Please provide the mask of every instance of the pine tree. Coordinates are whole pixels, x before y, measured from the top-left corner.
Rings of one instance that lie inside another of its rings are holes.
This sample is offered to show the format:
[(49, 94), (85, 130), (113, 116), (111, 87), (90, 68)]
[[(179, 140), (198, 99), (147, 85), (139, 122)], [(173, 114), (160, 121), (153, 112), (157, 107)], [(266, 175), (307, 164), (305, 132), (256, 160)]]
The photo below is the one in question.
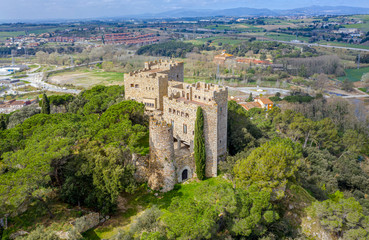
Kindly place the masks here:
[(196, 117), (195, 127), (194, 148), (194, 155), (196, 167), (196, 173), (199, 180), (204, 180), (205, 178), (206, 155), (205, 147), (204, 130), (204, 118), (203, 111), (201, 107), (198, 107)]
[(46, 114), (50, 114), (50, 105), (49, 100), (46, 94), (44, 92), (42, 100), (41, 113)]

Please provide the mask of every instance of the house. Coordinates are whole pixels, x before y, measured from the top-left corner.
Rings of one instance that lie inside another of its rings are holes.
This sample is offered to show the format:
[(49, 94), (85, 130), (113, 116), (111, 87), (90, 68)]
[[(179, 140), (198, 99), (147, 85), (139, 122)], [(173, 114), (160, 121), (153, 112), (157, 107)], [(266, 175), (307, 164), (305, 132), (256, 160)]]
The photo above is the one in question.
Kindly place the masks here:
[(7, 114), (20, 109), (24, 107), (25, 106), (30, 104), (30, 101), (22, 101), (13, 100), (0, 104), (0, 113), (7, 113)]
[(274, 103), (268, 98), (256, 98), (255, 101), (259, 103), (261, 106), (261, 108), (268, 110), (270, 110), (273, 106)]
[(213, 61), (215, 62), (213, 63), (220, 64), (225, 64), (226, 60), (232, 59), (235, 57), (231, 54), (227, 54), (225, 50), (223, 50), (221, 54), (215, 56)]
[(242, 64), (246, 64), (263, 65), (269, 65), (272, 63), (268, 60), (262, 60), (251, 58), (237, 58), (236, 61), (237, 63)]
[(257, 102), (245, 102), (247, 103), (242, 103), (240, 104), (244, 109), (248, 111), (249, 110), (253, 108), (261, 108), (261, 105)]
[(254, 99), (254, 102), (243, 102), (239, 104), (244, 108), (244, 109), (248, 111), (253, 108), (260, 108), (266, 110), (271, 110), (274, 104), (269, 98), (258, 98), (258, 97)]

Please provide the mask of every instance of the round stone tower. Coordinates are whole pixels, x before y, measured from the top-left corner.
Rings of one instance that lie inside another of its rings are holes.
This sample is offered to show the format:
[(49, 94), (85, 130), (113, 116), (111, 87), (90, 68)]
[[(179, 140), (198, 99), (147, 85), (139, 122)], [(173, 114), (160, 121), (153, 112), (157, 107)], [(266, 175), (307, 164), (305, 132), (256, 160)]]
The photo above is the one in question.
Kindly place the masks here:
[(150, 145), (150, 174), (148, 183), (151, 188), (155, 190), (159, 190), (165, 192), (172, 190), (176, 182), (175, 168), (173, 163), (175, 155), (174, 150), (173, 134), (172, 127), (163, 120), (157, 119), (151, 116), (150, 121), (149, 129)]

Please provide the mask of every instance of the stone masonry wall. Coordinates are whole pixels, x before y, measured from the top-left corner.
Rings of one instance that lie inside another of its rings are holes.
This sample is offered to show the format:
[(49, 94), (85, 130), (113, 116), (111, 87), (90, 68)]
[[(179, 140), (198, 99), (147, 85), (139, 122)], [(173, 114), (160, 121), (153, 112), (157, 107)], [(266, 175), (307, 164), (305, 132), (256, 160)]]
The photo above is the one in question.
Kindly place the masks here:
[(228, 92), (226, 89), (225, 91), (217, 92), (214, 94), (215, 102), (216, 100), (218, 106), (217, 109), (218, 113), (217, 114), (218, 123), (217, 130), (218, 140), (217, 138), (218, 144), (217, 154), (218, 156), (218, 162), (224, 160), (227, 154), (227, 132), (228, 110)]
[[(133, 99), (139, 102), (144, 103), (147, 108), (153, 108), (150, 110), (158, 109), (162, 109), (162, 97), (167, 94), (168, 78), (167, 74), (158, 73), (152, 74), (147, 74), (143, 73), (141, 74), (125, 74), (124, 81), (125, 89), (125, 93), (126, 99)], [(154, 101), (156, 106), (152, 107), (146, 103), (153, 103)]]
[(150, 121), (150, 164), (149, 162), (150, 175), (148, 183), (151, 188), (156, 190), (160, 190), (164, 192), (172, 190), (176, 182), (175, 168), (173, 163), (174, 159), (174, 154), (173, 135), (172, 128), (164, 121), (155, 119), (151, 116)]
[[(204, 132), (206, 152), (206, 176), (209, 177), (217, 176), (218, 147), (218, 105), (213, 106), (201, 104), (200, 105), (166, 97), (164, 97), (163, 119), (167, 122), (172, 124), (173, 134), (175, 138), (188, 144), (193, 150), (194, 134), (197, 108), (201, 106), (204, 113)], [(184, 132), (184, 123), (187, 127), (187, 133)], [(226, 134), (221, 137), (226, 139)]]
[[(150, 187), (156, 190), (168, 191), (172, 189), (175, 183), (182, 181), (182, 171), (188, 170), (189, 179), (195, 175), (195, 165), (193, 157), (194, 132), (197, 108), (202, 107), (204, 114), (204, 133), (206, 152), (206, 177), (217, 176), (217, 168), (218, 162), (226, 157), (227, 149), (227, 107), (228, 91), (226, 87), (199, 82), (194, 84), (183, 83), (183, 62), (163, 61), (145, 62), (145, 68), (125, 75), (125, 90), (127, 99), (134, 99), (145, 104), (146, 111), (160, 110), (151, 113), (162, 117), (150, 118), (150, 157), (147, 162), (139, 160), (136, 166), (141, 167), (140, 173), (137, 177), (143, 179), (147, 176)], [(174, 152), (174, 137), (177, 141), (177, 148)], [(142, 170), (147, 167), (147, 171)]]
[[(189, 145), (193, 144), (194, 136), (194, 132), (196, 117), (197, 105), (185, 103), (184, 101), (181, 101), (174, 99), (169, 98), (164, 96), (163, 101), (163, 119), (168, 123), (172, 125), (174, 138), (182, 140)], [(187, 133), (184, 133), (184, 125), (188, 126), (187, 127)]]
[(145, 65), (145, 69), (156, 69), (169, 70), (168, 73), (168, 79), (170, 80), (182, 82), (184, 81), (184, 66), (183, 62), (166, 61), (160, 60), (158, 61), (146, 62)]
[(217, 176), (218, 153), (217, 148), (218, 150), (218, 119), (217, 117), (218, 111), (217, 107), (203, 106), (204, 120), (204, 135), (205, 139), (206, 159), (206, 166), (205, 173), (206, 177), (213, 177)]

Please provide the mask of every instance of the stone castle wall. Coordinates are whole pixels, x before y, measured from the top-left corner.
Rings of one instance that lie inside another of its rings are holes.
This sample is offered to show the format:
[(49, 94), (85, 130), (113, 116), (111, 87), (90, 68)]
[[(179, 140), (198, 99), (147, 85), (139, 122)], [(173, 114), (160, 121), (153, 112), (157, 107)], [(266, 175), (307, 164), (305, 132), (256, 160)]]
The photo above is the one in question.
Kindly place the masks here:
[(228, 120), (228, 92), (227, 90), (219, 92), (215, 92), (214, 96), (215, 100), (217, 103), (217, 120), (218, 118), (217, 126), (217, 130), (218, 140), (217, 138), (218, 146), (217, 152), (218, 158), (218, 162), (224, 160), (227, 154), (227, 130), (228, 124), (227, 126)]
[(149, 110), (156, 110), (154, 109), (161, 110), (162, 108), (162, 97), (167, 95), (168, 83), (168, 77), (166, 74), (158, 73), (149, 75), (145, 74), (137, 74), (135, 75), (125, 74), (125, 80), (124, 78), (125, 88), (125, 94), (127, 97), (127, 99), (131, 99), (145, 104), (146, 108)]
[[(183, 101), (182, 101), (167, 97), (164, 97), (163, 112), (163, 119), (167, 122), (171, 124), (173, 129), (173, 134), (176, 139), (179, 139), (189, 145), (193, 144), (194, 134), (194, 128), (196, 117), (197, 105), (189, 104)], [(187, 131), (185, 134), (184, 130), (184, 125), (186, 125)]]
[(204, 120), (204, 136), (205, 140), (206, 160), (206, 164), (205, 173), (206, 177), (213, 177), (217, 176), (218, 154), (218, 132), (217, 127), (218, 123), (218, 119), (217, 117), (218, 111), (217, 107), (203, 106)]
[[(219, 132), (218, 131), (218, 106), (204, 105), (199, 105), (167, 97), (164, 97), (163, 119), (172, 125), (174, 138), (185, 143), (190, 146), (190, 149), (193, 150), (194, 136), (197, 108), (201, 106), (204, 114), (204, 131), (206, 154), (206, 176), (209, 177), (217, 176), (218, 147), (219, 146), (218, 139)], [(226, 132), (225, 135), (220, 138), (225, 138), (225, 142), (220, 142), (226, 146)], [(186, 127), (187, 132), (184, 131)], [(221, 129), (223, 134), (223, 129)], [(226, 106), (224, 110), (226, 110)]]
[(171, 126), (164, 121), (155, 119), (152, 116), (150, 119), (150, 133), (149, 131), (150, 139), (150, 161), (149, 163), (150, 175), (148, 183), (151, 188), (156, 190), (160, 190), (164, 192), (172, 190), (176, 182), (175, 168), (173, 163), (175, 155), (174, 156), (174, 151), (173, 134)]
[(227, 152), (227, 106), (228, 92), (227, 88), (217, 85), (198, 82), (194, 84), (183, 83), (183, 63), (168, 61), (145, 62), (145, 69), (133, 72), (125, 75), (125, 84), (126, 98), (145, 103), (145, 109), (158, 116), (150, 119), (150, 158), (146, 160), (138, 159), (136, 166), (139, 170), (141, 179), (147, 178), (150, 187), (156, 190), (168, 191), (172, 189), (175, 183), (183, 181), (182, 171), (187, 170), (189, 179), (195, 175), (195, 164), (193, 156), (194, 133), (197, 108), (202, 107), (204, 114), (204, 133), (206, 153), (206, 177), (217, 176), (217, 169), (218, 161), (223, 160)]
[(184, 78), (184, 66), (183, 62), (166, 61), (161, 60), (157, 61), (145, 62), (145, 69), (157, 69), (166, 70), (168, 75), (168, 79), (171, 80), (176, 81), (183, 82)]

